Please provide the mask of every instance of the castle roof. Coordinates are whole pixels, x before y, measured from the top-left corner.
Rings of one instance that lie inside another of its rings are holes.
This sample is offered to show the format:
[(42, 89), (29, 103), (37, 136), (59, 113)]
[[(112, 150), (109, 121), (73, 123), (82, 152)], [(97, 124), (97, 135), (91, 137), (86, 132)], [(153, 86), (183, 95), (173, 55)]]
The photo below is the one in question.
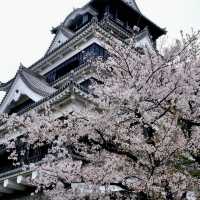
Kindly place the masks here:
[(18, 72), (20, 76), (27, 85), (34, 91), (39, 94), (43, 96), (48, 96), (54, 92), (55, 92), (55, 88), (51, 87), (46, 81), (44, 77), (34, 72), (27, 68), (23, 67), (18, 71)]
[(50, 95), (56, 91), (56, 89), (50, 86), (45, 80), (42, 76), (28, 69), (21, 65), (18, 71), (15, 76), (15, 77), (10, 83), (10, 85), (1, 103), (0, 108), (0, 112), (4, 112), (5, 111), (9, 108), (11, 104), (15, 103), (19, 100), (22, 95), (26, 96), (36, 102)]
[[(42, 107), (44, 103), (49, 102), (51, 105), (58, 104), (63, 101), (65, 101), (71, 99), (73, 100), (75, 96), (78, 101), (78, 99), (84, 102), (91, 102), (94, 104), (95, 104), (94, 97), (90, 92), (79, 84), (72, 80), (69, 80), (59, 89), (50, 95), (31, 105), (21, 110), (18, 114), (22, 114), (31, 110), (32, 109), (36, 109)], [(81, 98), (78, 98), (79, 97)]]
[[(75, 9), (71, 14), (67, 16), (63, 23), (59, 26), (55, 28), (54, 33), (57, 33), (56, 34), (52, 42), (45, 55), (35, 63), (29, 67), (30, 69), (34, 71), (40, 71), (38, 70), (37, 70), (39, 65), (41, 66), (46, 60), (50, 60), (58, 51), (66, 46), (78, 36), (81, 33), (78, 31), (74, 33), (70, 32), (64, 24), (69, 22), (81, 13), (88, 12), (95, 14), (95, 8), (91, 7), (95, 4), (98, 3), (98, 5), (103, 4), (103, 2), (110, 2), (107, 0), (90, 0), (88, 4), (87, 3), (84, 7), (77, 9)], [(145, 26), (148, 26), (150, 34), (151, 34), (154, 40), (166, 32), (164, 29), (162, 29), (152, 22), (147, 18), (143, 15), (141, 13), (135, 1), (136, 0), (110, 0), (111, 1), (115, 2), (122, 2), (126, 4), (130, 9), (130, 12), (132, 11), (133, 16), (132, 17), (136, 16), (136, 21), (142, 26), (140, 30), (143, 30)], [(5, 83), (0, 83), (0, 91), (7, 91), (10, 87), (12, 85), (13, 79)]]
[[(86, 13), (90, 13), (93, 17), (97, 15), (101, 10), (96, 9), (99, 7), (105, 9), (108, 3), (112, 3), (113, 6), (118, 3), (124, 7), (133, 19), (134, 18), (137, 22), (137, 26), (141, 25), (140, 29), (143, 30), (145, 26), (148, 26), (148, 35), (146, 30), (138, 35), (137, 39), (145, 38), (147, 43), (150, 39), (152, 43), (160, 36), (165, 33), (165, 30), (160, 28), (144, 16), (141, 13), (135, 1), (136, 0), (90, 0), (88, 4), (83, 7), (79, 9), (74, 10), (71, 14), (67, 16), (63, 23), (54, 30), (56, 34), (46, 54), (42, 58), (27, 69), (27, 68), (21, 66), (14, 78), (6, 83), (0, 83), (0, 91), (6, 91), (6, 94), (0, 106), (0, 112), (7, 108), (1, 109), (6, 105), (12, 103), (7, 101), (9, 95), (9, 101), (15, 101), (19, 99), (19, 94), (14, 93), (18, 90), (16, 84), (20, 85), (19, 82), (23, 83), (24, 87), (28, 88), (30, 94), (32, 91), (32, 97), (28, 95), (34, 102), (38, 102), (42, 99), (52, 95), (52, 94), (56, 92), (56, 89), (49, 85), (45, 80), (43, 76), (38, 73), (43, 74), (44, 69), (48, 68), (49, 65), (53, 65), (57, 60), (63, 58), (61, 57), (67, 54), (64, 52), (70, 52), (76, 49), (77, 43), (80, 41), (84, 41), (83, 38), (87, 38), (95, 32), (94, 27), (99, 30), (101, 29), (107, 33), (108, 26), (117, 31), (116, 37), (121, 36), (131, 37), (132, 31), (114, 21), (110, 18), (100, 18), (97, 22), (91, 21), (83, 26), (78, 31), (73, 32), (67, 28), (66, 24), (70, 25), (76, 17), (82, 14)], [(34, 98), (34, 93), (37, 98)], [(13, 95), (15, 98), (11, 99)], [(16, 91), (14, 92), (14, 86)], [(59, 45), (56, 43), (60, 43)]]

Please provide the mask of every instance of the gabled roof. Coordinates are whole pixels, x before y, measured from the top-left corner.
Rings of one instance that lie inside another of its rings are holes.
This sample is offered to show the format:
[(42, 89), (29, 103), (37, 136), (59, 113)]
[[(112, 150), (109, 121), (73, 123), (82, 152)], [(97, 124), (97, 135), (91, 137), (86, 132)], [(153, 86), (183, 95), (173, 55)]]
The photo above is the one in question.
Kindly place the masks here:
[(5, 112), (7, 111), (10, 105), (19, 100), (21, 96), (26, 96), (30, 99), (31, 99), (35, 102), (36, 102), (50, 95), (56, 91), (56, 89), (50, 86), (49, 85), (42, 76), (37, 74), (26, 68), (21, 65), (6, 94), (1, 103), (0, 108), (0, 113)]
[(55, 34), (54, 38), (51, 43), (45, 55), (49, 54), (51, 52), (55, 49), (57, 48), (68, 40), (75, 34), (73, 33), (61, 24), (61, 25), (55, 28), (54, 27), (54, 31), (53, 29), (52, 32), (55, 31), (56, 36)]
[(54, 92), (56, 91), (56, 89), (50, 86), (46, 81), (44, 77), (34, 72), (29, 69), (22, 66), (18, 71), (18, 72), (20, 76), (27, 85), (28, 86), (35, 92), (41, 95), (42, 96), (48, 96)]
[(92, 8), (91, 8), (89, 4), (87, 4), (81, 8), (75, 9), (66, 17), (63, 23), (55, 28), (52, 29), (52, 33), (56, 34), (52, 42), (45, 55), (49, 54), (52, 51), (58, 47), (62, 44), (64, 43), (75, 34), (75, 33), (69, 30), (68, 27), (74, 19), (78, 16), (82, 15), (86, 13), (89, 13), (93, 15), (93, 16), (97, 15), (96, 11)]
[[(52, 63), (51, 62), (48, 61), (52, 59), (52, 57), (57, 55), (57, 53), (59, 53), (66, 48), (70, 49), (69, 45), (70, 47), (74, 41), (77, 41), (78, 37), (80, 40), (80, 34), (82, 37), (82, 32), (75, 32), (73, 36), (56, 48), (51, 49), (51, 51), (49, 51), (41, 58), (36, 62), (32, 64), (29, 68), (32, 70), (38, 71), (41, 70), (42, 67), (40, 66), (46, 62)], [(142, 23), (148, 26), (152, 36), (152, 31), (156, 30), (156, 33), (153, 38), (154, 39), (156, 39), (162, 35), (166, 33), (167, 32), (163, 29), (162, 29), (156, 25), (143, 15), (136, 10), (132, 11), (137, 14), (137, 18), (141, 19), (140, 20), (140, 24)], [(0, 91), (5, 91), (7, 92), (11, 86), (14, 80), (15, 79), (11, 79), (11, 80), (5, 83), (1, 83), (0, 81)], [(90, 29), (92, 25), (90, 23), (89, 25), (85, 25), (84, 29), (80, 30), (83, 31), (88, 34), (87, 28), (88, 30)], [(58, 26), (52, 31), (56, 34), (59, 32), (60, 28), (60, 26)], [(86, 5), (88, 5), (94, 1), (104, 2), (106, 0), (90, 0), (90, 2)], [(57, 36), (56, 35), (51, 45), (50, 44), (50, 48), (53, 43)], [(125, 5), (125, 0), (120, 0), (118, 1), (123, 1)], [(63, 31), (62, 30), (62, 34), (65, 35)], [(101, 28), (104, 28), (102, 25)], [(130, 4), (129, 7), (131, 8)], [(149, 26), (154, 25), (151, 27)]]
[(31, 105), (30, 106), (23, 109), (18, 113), (20, 115), (25, 113), (31, 110), (31, 109), (35, 109), (39, 107), (42, 107), (44, 103), (48, 102), (52, 105), (54, 105), (60, 102), (65, 101), (68, 99), (76, 97), (78, 99), (79, 96), (80, 98), (80, 100), (84, 102), (88, 102), (91, 103), (96, 104), (95, 100), (94, 95), (89, 92), (88, 90), (72, 80), (69, 80), (59, 89), (50, 95)]
[(76, 9), (71, 12), (65, 19), (63, 24), (65, 25), (63, 26), (66, 26), (70, 24), (77, 16), (82, 15), (86, 13), (90, 13), (91, 15), (96, 16), (97, 14), (97, 12), (93, 9), (95, 8), (93, 8), (88, 4), (87, 4), (81, 8)]

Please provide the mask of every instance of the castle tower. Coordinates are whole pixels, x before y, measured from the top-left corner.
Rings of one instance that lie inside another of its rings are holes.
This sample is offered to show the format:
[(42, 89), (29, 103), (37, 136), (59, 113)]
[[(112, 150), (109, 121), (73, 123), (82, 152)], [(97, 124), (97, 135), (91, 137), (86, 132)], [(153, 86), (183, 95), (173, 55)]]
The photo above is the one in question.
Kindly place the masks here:
[[(40, 111), (47, 102), (55, 109), (54, 117), (61, 117), (63, 112), (70, 112), (74, 110), (80, 110), (90, 102), (88, 86), (95, 81), (94, 74), (94, 68), (89, 65), (85, 62), (84, 57), (89, 54), (95, 57), (99, 56), (104, 57), (107, 55), (101, 40), (97, 35), (98, 33), (102, 37), (112, 36), (119, 40), (124, 40), (132, 37), (134, 28), (138, 28), (138, 35), (136, 36), (137, 44), (140, 48), (147, 47), (154, 51), (156, 44), (156, 40), (165, 33), (165, 30), (156, 25), (142, 14), (137, 5), (135, 0), (90, 0), (86, 5), (78, 9), (72, 11), (64, 20), (61, 24), (52, 29), (52, 33), (54, 37), (44, 56), (27, 68), (21, 65), (14, 78), (5, 83), (0, 83), (0, 90), (7, 92), (0, 105), (0, 112), (9, 114), (16, 113), (19, 115), (26, 113), (33, 109)], [(17, 193), (23, 195), (26, 191), (30, 191), (30, 185), (23, 184), (23, 176), (27, 176), (28, 173), (33, 179), (37, 177), (35, 173), (31, 171), (24, 173), (20, 166), (12, 166), (12, 164), (8, 159), (8, 154), (3, 143), (0, 147), (0, 197), (11, 196)], [(27, 153), (25, 163), (29, 164), (29, 160), (37, 162), (43, 158), (46, 150), (34, 150), (37, 152)], [(3, 142), (6, 130), (1, 130), (0, 135), (1, 140), (0, 144)], [(14, 139), (20, 135), (14, 134)], [(37, 159), (34, 155), (38, 155)]]

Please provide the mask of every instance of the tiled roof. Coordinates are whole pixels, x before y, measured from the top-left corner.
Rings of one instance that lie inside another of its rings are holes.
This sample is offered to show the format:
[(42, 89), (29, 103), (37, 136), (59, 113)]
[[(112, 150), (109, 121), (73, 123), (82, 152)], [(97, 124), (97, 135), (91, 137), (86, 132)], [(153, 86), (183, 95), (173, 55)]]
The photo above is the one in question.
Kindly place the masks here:
[(10, 86), (12, 83), (13, 79), (9, 80), (8, 82), (4, 83), (0, 82), (0, 91), (7, 91)]
[(45, 81), (44, 77), (31, 71), (31, 70), (24, 67), (22, 67), (19, 69), (19, 73), (24, 82), (26, 83), (28, 87), (29, 87), (35, 92), (43, 96), (48, 96), (56, 91), (56, 89), (52, 87)]
[[(80, 35), (80, 31), (77, 31), (70, 39), (63, 43), (59, 46), (47, 54), (47, 53), (40, 59), (36, 62), (32, 64), (29, 68), (35, 70), (36, 70), (36, 67), (47, 59), (54, 55), (56, 55), (57, 51), (59, 54), (58, 50), (62, 50), (61, 49), (71, 45), (72, 41)], [(0, 83), (0, 91), (7, 91), (10, 87), (12, 85), (13, 79), (11, 79), (11, 80), (5, 83)], [(138, 9), (133, 9), (138, 13), (140, 13), (140, 14), (144, 19), (148, 21), (156, 27), (154, 28), (156, 28), (160, 30), (160, 35), (165, 34), (166, 34), (166, 30), (162, 29), (155, 24), (143, 15), (139, 12), (138, 11)], [(88, 23), (82, 28), (87, 29), (91, 23)], [(135, 0), (130, 0), (135, 3), (132, 5), (136, 5), (137, 8), (138, 8), (136, 3)], [(120, 1), (124, 1), (126, 3), (125, 1), (127, 1), (127, 5), (128, 4), (128, 0), (122, 0)], [(56, 29), (60, 30), (60, 26), (56, 28)], [(104, 25), (100, 27), (105, 29)], [(90, 0), (90, 4), (93, 1), (95, 0)], [(81, 29), (81, 31), (85, 31), (83, 30)]]
[(34, 103), (18, 112), (19, 115), (23, 114), (41, 105), (46, 102), (50, 102), (50, 104), (54, 104), (57, 102), (62, 101), (63, 97), (65, 99), (68, 95), (68, 97), (72, 95), (73, 94), (77, 94), (75, 95), (81, 96), (81, 98), (86, 100), (95, 104), (94, 98), (93, 94), (89, 94), (91, 93), (86, 89), (77, 83), (73, 81), (68, 81), (59, 89), (50, 95), (39, 101)]
[(9, 95), (10, 90), (13, 86), (17, 77), (20, 77), (24, 82), (30, 89), (44, 98), (51, 95), (51, 94), (56, 92), (56, 89), (50, 86), (49, 85), (41, 75), (37, 74), (36, 73), (31, 71), (31, 70), (26, 68), (21, 65), (19, 69), (14, 78), (9, 86), (8, 90), (7, 90), (6, 94), (2, 100), (0, 104), (0, 106), (4, 103)]

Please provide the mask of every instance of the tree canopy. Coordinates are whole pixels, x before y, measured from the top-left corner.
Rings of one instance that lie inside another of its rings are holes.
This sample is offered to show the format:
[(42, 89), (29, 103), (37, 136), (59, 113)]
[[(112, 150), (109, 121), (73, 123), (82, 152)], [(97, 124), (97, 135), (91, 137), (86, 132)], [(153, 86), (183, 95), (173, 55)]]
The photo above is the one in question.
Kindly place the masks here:
[[(100, 81), (91, 84), (90, 93), (93, 102), (80, 112), (63, 113), (63, 118), (53, 119), (53, 111), (47, 106), (44, 113), (30, 112), (21, 116), (14, 115), (10, 116), (3, 116), (2, 120), (7, 123), (8, 135), (17, 129), (24, 135), (19, 142), (25, 143), (27, 148), (48, 145), (48, 153), (40, 164), (33, 164), (23, 167), (31, 167), (38, 170), (40, 175), (35, 183), (38, 187), (37, 191), (44, 191), (50, 199), (115, 199), (162, 200), (160, 199), (177, 200), (186, 198), (188, 192), (193, 192), (197, 200), (200, 189), (200, 70), (200, 32), (194, 32), (189, 35), (182, 34), (182, 38), (169, 47), (162, 49), (162, 54), (158, 52), (154, 53), (136, 47), (134, 37), (124, 42), (117, 41), (112, 38), (104, 39), (108, 53), (107, 58), (100, 58), (91, 61), (92, 65), (96, 65), (96, 79)], [(10, 141), (7, 148), (12, 152), (10, 157), (16, 160), (16, 164), (21, 164), (19, 160), (19, 154), (16, 150), (16, 141)]]

